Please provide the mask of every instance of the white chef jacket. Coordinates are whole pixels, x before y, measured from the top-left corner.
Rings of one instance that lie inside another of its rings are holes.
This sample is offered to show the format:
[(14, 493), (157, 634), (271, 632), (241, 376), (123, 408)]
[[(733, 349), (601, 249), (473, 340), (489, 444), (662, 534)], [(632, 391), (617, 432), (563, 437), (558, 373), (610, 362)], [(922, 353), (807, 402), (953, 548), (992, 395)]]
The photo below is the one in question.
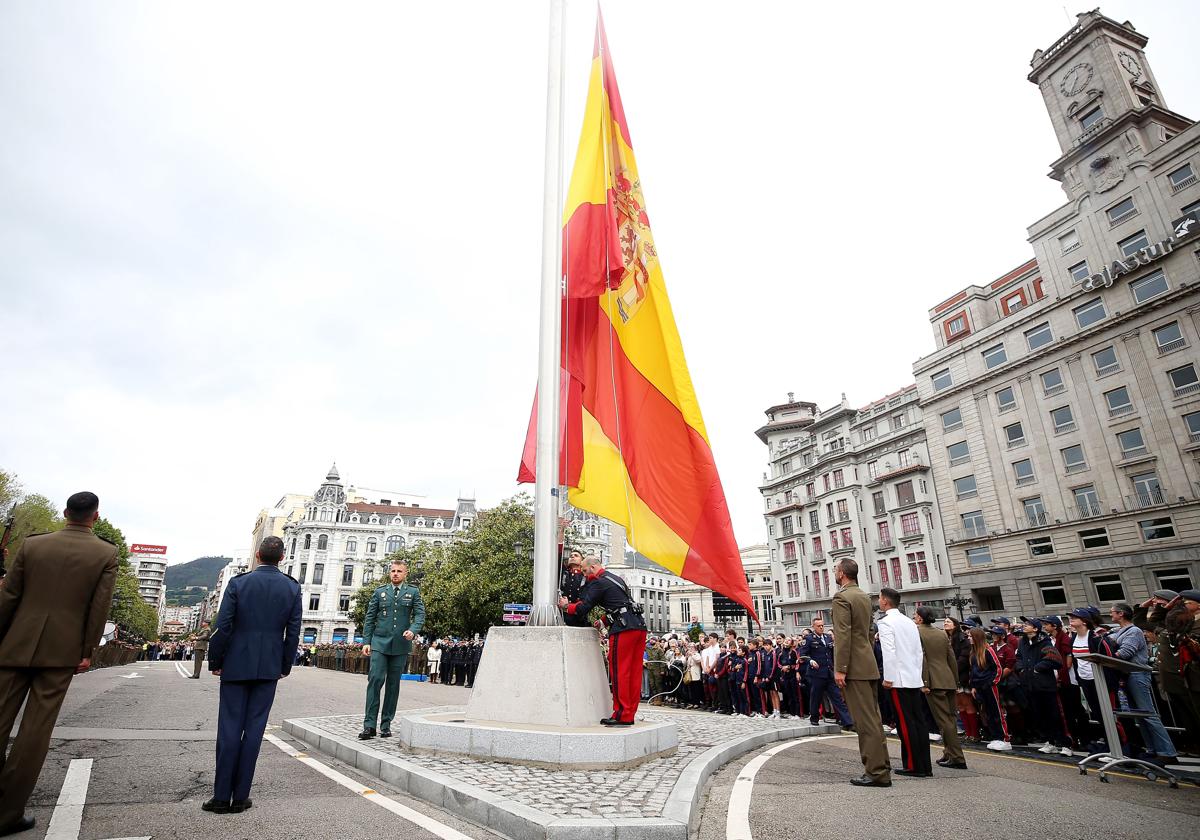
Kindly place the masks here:
[(923, 688), (923, 652), (918, 629), (914, 622), (897, 609), (889, 609), (877, 622), (883, 662), (883, 680), (891, 682), (894, 688)]

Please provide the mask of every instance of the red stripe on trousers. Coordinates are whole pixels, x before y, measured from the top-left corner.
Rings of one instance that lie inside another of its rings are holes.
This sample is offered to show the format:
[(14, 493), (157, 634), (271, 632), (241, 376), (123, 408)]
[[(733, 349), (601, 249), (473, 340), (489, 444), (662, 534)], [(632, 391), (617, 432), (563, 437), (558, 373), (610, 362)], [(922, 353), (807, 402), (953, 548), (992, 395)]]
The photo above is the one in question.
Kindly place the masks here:
[(609, 637), (609, 658), (613, 700), (613, 718), (623, 722), (634, 722), (640, 700), (643, 658), (647, 633), (645, 629), (639, 630), (627, 630)]
[(1004, 741), (1009, 741), (1010, 737), (1006, 722), (1006, 717), (1003, 706), (1001, 702), (999, 691), (997, 685), (992, 685), (991, 688), (1003, 736)]
[(897, 689), (891, 688), (892, 698), (895, 709), (897, 719), (899, 723), (900, 733), (903, 743), (903, 754), (905, 758), (905, 770), (914, 770), (913, 762), (914, 756), (907, 725), (901, 706)]

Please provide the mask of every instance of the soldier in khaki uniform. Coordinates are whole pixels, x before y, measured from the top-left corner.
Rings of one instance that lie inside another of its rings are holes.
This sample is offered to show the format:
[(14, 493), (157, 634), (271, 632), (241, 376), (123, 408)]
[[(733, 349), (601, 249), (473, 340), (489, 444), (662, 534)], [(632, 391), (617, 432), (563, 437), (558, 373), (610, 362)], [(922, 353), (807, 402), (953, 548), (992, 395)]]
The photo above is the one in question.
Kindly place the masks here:
[[(23, 813), (44, 762), (55, 721), (73, 676), (90, 668), (92, 651), (100, 641), (110, 608), (118, 562), (118, 547), (96, 536), (91, 529), (98, 517), (98, 497), (87, 491), (70, 496), (64, 514), (68, 522), (61, 531), (28, 537), (20, 548), (0, 592), (0, 836), (32, 828), (34, 820)], [(25, 708), (20, 729), (6, 761), (3, 756), (17, 713), (24, 702)]]
[(200, 632), (193, 641), (193, 663), (194, 663), (192, 679), (199, 679), (202, 671), (202, 666), (208, 649), (211, 632), (209, 625), (205, 624)]
[[(425, 620), (425, 608), (417, 587), (406, 583), (407, 564), (399, 561), (391, 564), (389, 572), (390, 583), (376, 589), (367, 608), (363, 628), (363, 655), (370, 657), (364, 727), (358, 738), (365, 740), (375, 737), (377, 719), (380, 737), (391, 737), (391, 724), (397, 706), (399, 686), (411, 649), (411, 641), (422, 628)], [(382, 714), (379, 706), (381, 688), (384, 692)]]
[(917, 626), (923, 652), (923, 679), (925, 696), (936, 725), (943, 739), (943, 757), (937, 760), (938, 765), (946, 768), (959, 769), (967, 768), (957, 729), (956, 718), (956, 695), (959, 687), (957, 659), (950, 644), (948, 635), (941, 629), (933, 610), (923, 606), (916, 609), (914, 620)]
[(878, 682), (880, 676), (871, 641), (872, 608), (870, 598), (857, 586), (858, 564), (851, 559), (843, 559), (834, 566), (834, 577), (840, 588), (832, 599), (832, 615), (835, 634), (834, 663), (834, 681), (842, 690), (853, 719), (865, 774), (850, 780), (856, 786), (891, 787), (891, 766), (883, 734), (878, 702)]

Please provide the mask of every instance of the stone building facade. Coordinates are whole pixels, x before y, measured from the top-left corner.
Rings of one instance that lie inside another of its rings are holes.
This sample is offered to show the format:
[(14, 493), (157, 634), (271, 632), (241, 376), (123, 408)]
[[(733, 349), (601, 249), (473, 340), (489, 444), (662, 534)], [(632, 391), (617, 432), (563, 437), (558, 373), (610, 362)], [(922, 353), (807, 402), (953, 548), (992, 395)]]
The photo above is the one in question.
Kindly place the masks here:
[[(734, 629), (744, 636), (748, 631), (746, 620), (732, 621), (716, 618), (712, 590), (681, 579), (675, 579), (669, 592), (670, 630), (680, 635), (686, 632), (693, 622), (699, 622), (707, 633)], [(780, 633), (784, 628), (780, 621), (779, 611), (775, 604), (774, 573), (768, 547), (764, 543), (744, 547), (739, 550), (753, 605), (761, 621), (761, 633)], [(760, 628), (755, 624), (753, 631), (759, 633)]]
[(1072, 605), (1142, 600), (1154, 589), (1194, 587), (1200, 567), (1200, 353), (1200, 184), (1200, 125), (1170, 110), (1143, 51), (1148, 39), (1132, 27), (1091, 11), (1048, 49), (1035, 51), (1028, 80), (1040, 87), (1062, 152), (1049, 174), (1061, 182), (1068, 201), (1028, 228), (1034, 258), (994, 280), (962, 290), (929, 311), (937, 350), (914, 365), (953, 573), (982, 616), (1063, 613)]

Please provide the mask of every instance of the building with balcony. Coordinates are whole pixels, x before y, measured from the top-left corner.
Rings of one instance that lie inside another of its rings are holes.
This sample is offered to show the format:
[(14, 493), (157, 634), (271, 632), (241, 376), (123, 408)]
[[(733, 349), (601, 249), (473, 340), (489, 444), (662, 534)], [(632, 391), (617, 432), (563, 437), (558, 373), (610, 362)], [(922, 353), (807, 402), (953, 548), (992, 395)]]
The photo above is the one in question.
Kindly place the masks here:
[(852, 409), (845, 399), (829, 410), (819, 411), (815, 403), (797, 402), (789, 392), (788, 402), (767, 409), (768, 423), (755, 432), (769, 450), (769, 469), (762, 486), (776, 601), (786, 633), (808, 626), (815, 617), (828, 618), (835, 585), (832, 565), (845, 556), (855, 559), (860, 568), (859, 583), (869, 593), (887, 585), (902, 591), (906, 606), (928, 605), (943, 610), (954, 593), (916, 386), (912, 385), (860, 409)]
[(129, 560), (138, 579), (138, 590), (140, 597), (160, 614), (165, 603), (165, 575), (168, 562), (165, 546), (134, 544), (131, 548)]
[[(713, 590), (676, 578), (669, 593), (670, 630), (682, 636), (694, 622), (699, 622), (706, 632), (723, 632), (728, 629), (737, 630), (740, 635), (746, 635), (748, 628), (745, 617), (736, 621), (716, 617)], [(775, 633), (784, 631), (775, 602), (776, 585), (768, 548), (764, 543), (742, 547), (739, 551), (755, 611), (761, 620), (761, 631), (756, 624), (752, 632)]]
[(1200, 125), (1169, 110), (1143, 50), (1148, 39), (1132, 27), (1090, 11), (1049, 49), (1035, 51), (1028, 80), (1039, 86), (1062, 151), (1049, 175), (1062, 183), (1067, 202), (1028, 227), (1033, 258), (993, 280), (958, 292), (928, 311), (937, 350), (914, 365), (954, 578), (984, 616), (1059, 613), (1073, 605), (1142, 600), (1154, 589), (1193, 587), (1200, 569), (1200, 469), (1200, 286)]
[(351, 641), (357, 632), (349, 617), (354, 593), (365, 583), (386, 581), (386, 571), (379, 571), (382, 563), (391, 553), (418, 542), (444, 544), (469, 527), (477, 515), (474, 499), (459, 498), (455, 508), (430, 507), (410, 495), (390, 493), (385, 497), (366, 495), (372, 491), (344, 487), (335, 464), (309, 502), (282, 527), (286, 553), (280, 567), (301, 583), (304, 612), (301, 638), (305, 643)]

